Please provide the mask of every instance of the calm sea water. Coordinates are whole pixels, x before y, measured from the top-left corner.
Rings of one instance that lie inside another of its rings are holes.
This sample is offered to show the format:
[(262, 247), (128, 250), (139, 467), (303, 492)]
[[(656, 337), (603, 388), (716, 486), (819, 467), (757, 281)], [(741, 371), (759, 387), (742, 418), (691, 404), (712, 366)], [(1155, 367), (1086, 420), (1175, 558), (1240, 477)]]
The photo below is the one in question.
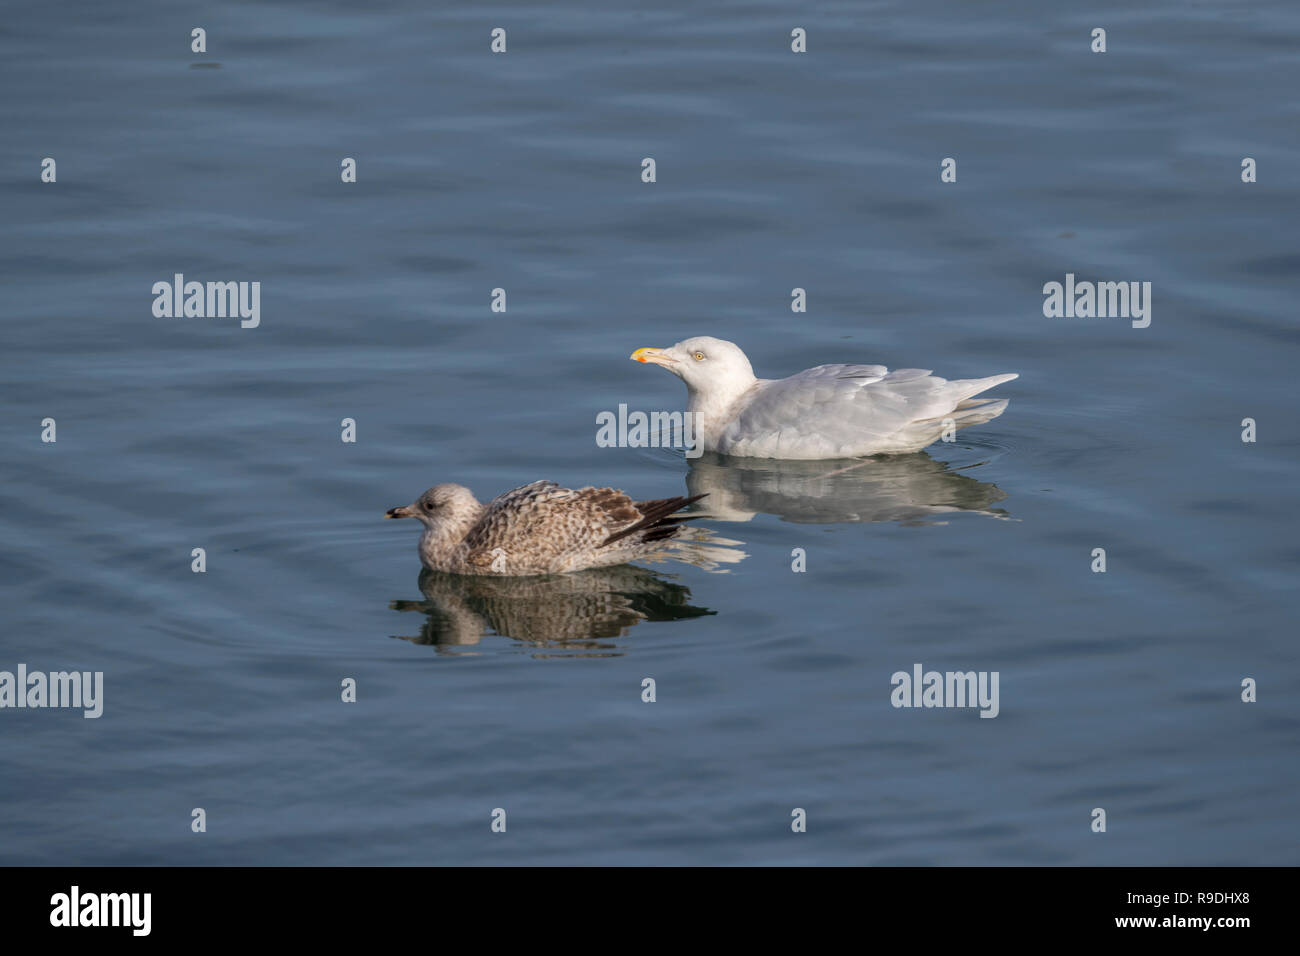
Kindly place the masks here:
[[(1297, 708), (1295, 475), (1300, 14), (1287, 3), (1162, 2), (1048, 10), (1035, 3), (722, 3), (483, 5), (452, 11), (394, 3), (34, 4), (0, 25), (0, 200), (3, 210), (1, 668), (103, 670), (104, 717), (54, 710), (0, 711), (0, 863), (1295, 864)], [(1004, 417), (922, 454), (857, 467), (718, 460), (595, 445), (598, 411), (681, 408), (681, 383), (626, 356), (695, 334), (734, 339), (770, 378), (833, 360), (931, 368), (950, 378), (1019, 371)], [(717, 572), (668, 564), (523, 583), (420, 577), (413, 526), (381, 517), (437, 481), (464, 482), (484, 498), (536, 478), (617, 486), (646, 498), (710, 490), (711, 530), (747, 555)], [(1001, 715), (890, 707), (890, 676), (918, 662), (928, 669), (999, 671)], [(151, 285), (180, 272), (190, 279), (261, 281), (261, 324), (153, 317)], [(1065, 277), (1152, 282), (1152, 322), (1043, 318), (1041, 288)], [(1088, 52), (1094, 26), (1107, 28), (1109, 53)], [(808, 29), (808, 54), (788, 51), (794, 26)], [(508, 54), (487, 52), (496, 26), (508, 29)], [(941, 158), (958, 159), (958, 182), (939, 182)], [(358, 183), (340, 183), (341, 158), (357, 159)], [(658, 160), (658, 183), (639, 182), (644, 156)], [(807, 288), (809, 312), (790, 312), (793, 287)], [(1239, 701), (1244, 677), (1258, 680), (1258, 704)], [(1258, 161), (1258, 183), (1239, 181), (1244, 156)], [(1092, 808), (1107, 809), (1108, 833), (1090, 832)], [(45, 156), (57, 159), (57, 183), (38, 181)], [(507, 289), (508, 312), (488, 310), (493, 288)], [(190, 29), (202, 26), (209, 52), (190, 52)], [(790, 832), (794, 807), (808, 811), (808, 833)], [(356, 419), (357, 443), (340, 442), (341, 419)], [(207, 573), (190, 572), (194, 547), (207, 549)], [(488, 829), (496, 807), (508, 811), (506, 835)], [(340, 702), (342, 679), (356, 679), (358, 702)], [(1258, 421), (1257, 443), (1239, 440), (1245, 417)], [(207, 811), (207, 833), (190, 832), (193, 808)], [(39, 440), (45, 417), (57, 420), (57, 443)]]

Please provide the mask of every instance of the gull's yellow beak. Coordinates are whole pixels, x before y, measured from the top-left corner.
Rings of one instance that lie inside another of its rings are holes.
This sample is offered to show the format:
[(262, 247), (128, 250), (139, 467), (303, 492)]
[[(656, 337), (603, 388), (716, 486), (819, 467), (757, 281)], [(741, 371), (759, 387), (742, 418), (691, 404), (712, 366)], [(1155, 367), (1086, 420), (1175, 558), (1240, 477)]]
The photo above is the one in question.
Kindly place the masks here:
[(676, 361), (666, 354), (663, 350), (655, 348), (639, 348), (631, 354), (630, 359), (636, 361), (643, 363), (651, 363), (666, 366), (677, 363)]

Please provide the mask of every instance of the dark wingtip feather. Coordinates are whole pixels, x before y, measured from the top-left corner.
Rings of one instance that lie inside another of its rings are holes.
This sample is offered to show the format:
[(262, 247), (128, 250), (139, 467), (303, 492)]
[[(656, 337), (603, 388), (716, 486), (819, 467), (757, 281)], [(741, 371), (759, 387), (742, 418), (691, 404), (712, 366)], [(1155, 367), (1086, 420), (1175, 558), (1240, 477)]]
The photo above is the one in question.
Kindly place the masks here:
[(607, 537), (599, 546), (604, 547), (638, 532), (645, 531), (641, 541), (650, 542), (666, 539), (676, 533), (681, 522), (700, 517), (700, 515), (684, 516), (675, 514), (680, 509), (707, 496), (707, 493), (687, 497), (683, 496), (640, 502), (635, 505), (642, 514), (642, 518), (635, 523)]

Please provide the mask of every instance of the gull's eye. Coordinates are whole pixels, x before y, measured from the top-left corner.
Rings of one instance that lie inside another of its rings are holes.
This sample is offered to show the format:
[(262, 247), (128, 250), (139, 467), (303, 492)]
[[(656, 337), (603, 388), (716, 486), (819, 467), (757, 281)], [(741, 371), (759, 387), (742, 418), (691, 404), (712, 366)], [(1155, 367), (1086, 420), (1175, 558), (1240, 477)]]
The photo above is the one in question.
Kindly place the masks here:
[(698, 361), (702, 361), (706, 358), (702, 351), (694, 351), (693, 356), (694, 360)]

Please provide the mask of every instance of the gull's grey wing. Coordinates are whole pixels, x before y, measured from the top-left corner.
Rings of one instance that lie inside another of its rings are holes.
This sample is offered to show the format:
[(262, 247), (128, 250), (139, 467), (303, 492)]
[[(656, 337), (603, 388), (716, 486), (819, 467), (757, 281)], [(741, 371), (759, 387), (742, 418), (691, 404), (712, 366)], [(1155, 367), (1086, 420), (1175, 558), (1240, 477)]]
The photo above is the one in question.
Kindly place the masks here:
[(890, 371), (881, 365), (821, 365), (785, 379), (760, 381), (749, 401), (723, 431), (718, 446), (723, 453), (786, 458), (823, 458), (856, 456), (871, 448), (890, 449), (890, 443), (913, 437), (912, 423), (937, 421), (952, 414), (967, 398), (1016, 375), (994, 376), (986, 379), (949, 381), (920, 368)]

